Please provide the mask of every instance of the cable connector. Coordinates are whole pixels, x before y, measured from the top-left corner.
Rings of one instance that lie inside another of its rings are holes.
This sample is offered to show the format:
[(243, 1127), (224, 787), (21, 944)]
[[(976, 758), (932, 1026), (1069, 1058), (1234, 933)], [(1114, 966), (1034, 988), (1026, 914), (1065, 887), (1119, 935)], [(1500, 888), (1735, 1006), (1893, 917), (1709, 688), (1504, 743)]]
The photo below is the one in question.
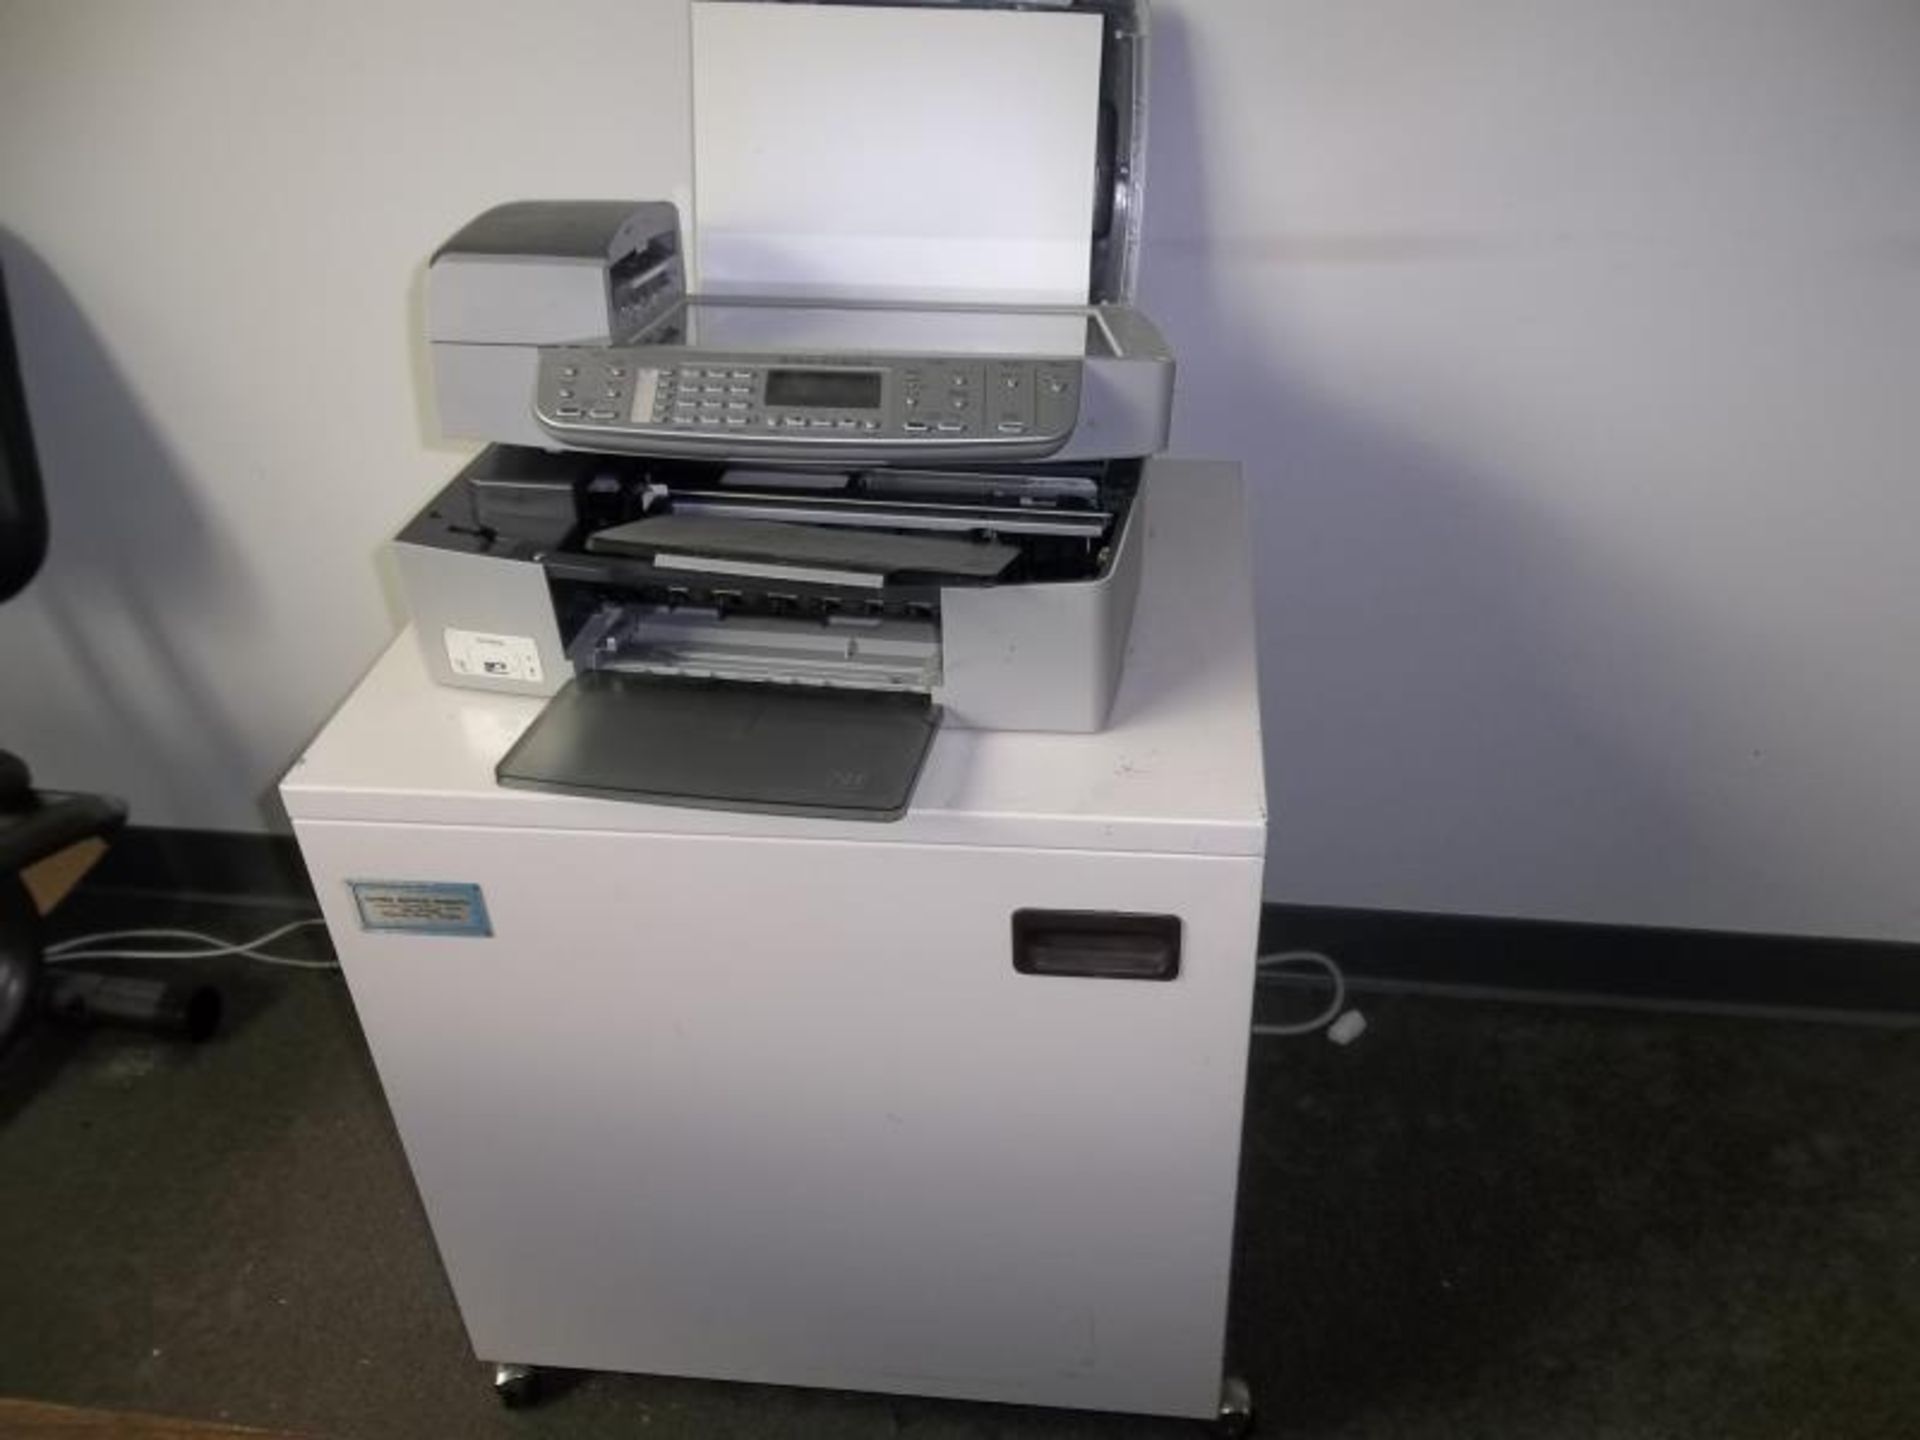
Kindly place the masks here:
[(1347, 1046), (1361, 1037), (1366, 1032), (1367, 1022), (1363, 1014), (1358, 1009), (1349, 1009), (1328, 1025), (1327, 1038), (1336, 1045)]

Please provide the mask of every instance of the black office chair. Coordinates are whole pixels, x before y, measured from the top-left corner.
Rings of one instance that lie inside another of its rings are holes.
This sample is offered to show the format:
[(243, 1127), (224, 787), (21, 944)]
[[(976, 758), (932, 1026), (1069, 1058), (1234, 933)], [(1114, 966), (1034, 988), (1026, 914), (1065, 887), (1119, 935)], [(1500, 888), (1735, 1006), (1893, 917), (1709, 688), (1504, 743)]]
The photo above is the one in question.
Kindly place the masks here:
[[(42, 1003), (43, 934), (40, 910), (23, 877), (28, 868), (90, 837), (107, 838), (125, 822), (125, 805), (108, 797), (35, 791), (25, 762), (0, 749), (0, 1053), (17, 1036)], [(40, 569), (48, 547), (48, 520), (7, 297), (4, 269), (0, 269), (0, 603), (18, 593)], [(98, 985), (112, 983), (105, 977), (88, 977)], [(73, 993), (83, 994), (91, 987), (80, 982)]]

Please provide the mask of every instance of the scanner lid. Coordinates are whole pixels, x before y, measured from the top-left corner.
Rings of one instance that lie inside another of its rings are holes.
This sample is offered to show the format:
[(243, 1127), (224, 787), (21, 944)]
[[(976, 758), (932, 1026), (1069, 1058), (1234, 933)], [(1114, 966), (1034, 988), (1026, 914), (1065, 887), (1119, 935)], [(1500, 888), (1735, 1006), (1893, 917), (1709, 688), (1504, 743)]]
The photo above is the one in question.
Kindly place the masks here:
[(693, 288), (701, 294), (1001, 305), (1131, 303), (1137, 280), (1146, 151), (1147, 0), (694, 0), (692, 11), (694, 186), (689, 231)]

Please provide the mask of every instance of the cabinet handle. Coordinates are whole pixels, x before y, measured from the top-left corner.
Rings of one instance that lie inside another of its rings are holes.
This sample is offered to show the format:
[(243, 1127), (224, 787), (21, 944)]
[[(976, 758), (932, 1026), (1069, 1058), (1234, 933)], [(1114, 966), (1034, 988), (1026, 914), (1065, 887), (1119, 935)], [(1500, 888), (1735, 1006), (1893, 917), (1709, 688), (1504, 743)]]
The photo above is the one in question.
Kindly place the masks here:
[(1021, 974), (1087, 978), (1167, 981), (1178, 976), (1182, 927), (1178, 916), (1108, 912), (1020, 909), (1012, 915), (1013, 967)]

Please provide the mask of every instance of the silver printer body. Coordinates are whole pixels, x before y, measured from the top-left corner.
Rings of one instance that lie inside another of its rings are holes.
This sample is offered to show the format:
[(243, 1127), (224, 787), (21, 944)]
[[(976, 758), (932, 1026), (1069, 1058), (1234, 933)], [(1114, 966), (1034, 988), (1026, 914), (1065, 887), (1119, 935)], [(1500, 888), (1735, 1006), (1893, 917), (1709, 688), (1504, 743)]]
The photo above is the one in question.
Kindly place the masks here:
[(1138, 496), (1168, 435), (1175, 362), (1154, 325), (1128, 303), (1136, 264), (1144, 145), (1143, 14), (1128, 0), (1105, 0), (1100, 140), (1087, 304), (1015, 304), (853, 299), (807, 294), (694, 294), (678, 209), (668, 202), (524, 201), (493, 208), (463, 227), (433, 255), (426, 278), (426, 322), (437, 415), (445, 435), (488, 445), (396, 538), (397, 569), (430, 674), (443, 683), (552, 697), (586, 675), (890, 695), (925, 706), (925, 725), (1080, 732), (1102, 729), (1120, 675), (1139, 577)]

